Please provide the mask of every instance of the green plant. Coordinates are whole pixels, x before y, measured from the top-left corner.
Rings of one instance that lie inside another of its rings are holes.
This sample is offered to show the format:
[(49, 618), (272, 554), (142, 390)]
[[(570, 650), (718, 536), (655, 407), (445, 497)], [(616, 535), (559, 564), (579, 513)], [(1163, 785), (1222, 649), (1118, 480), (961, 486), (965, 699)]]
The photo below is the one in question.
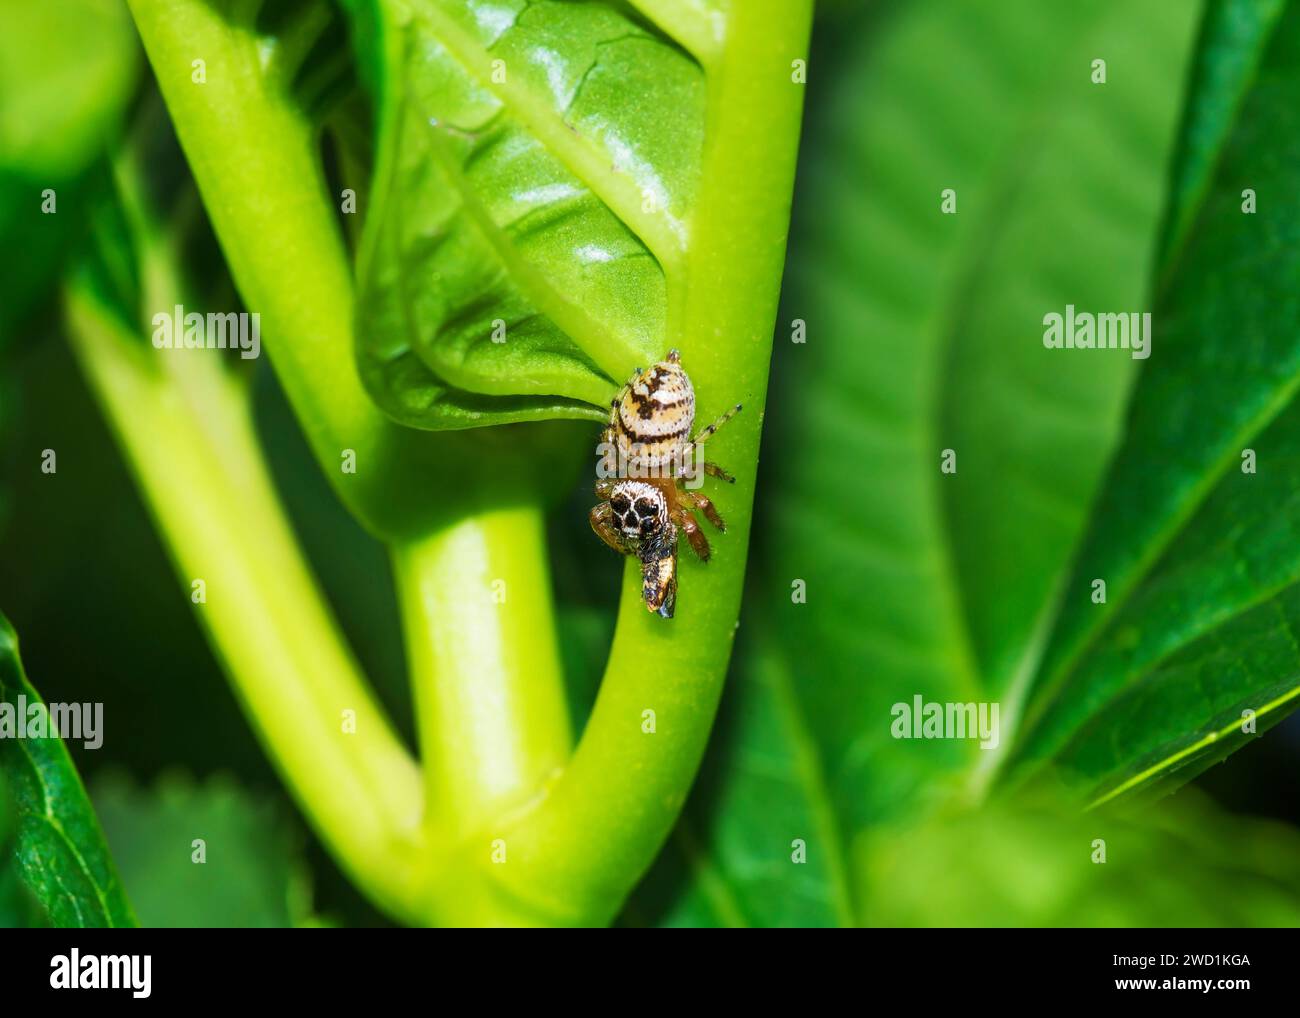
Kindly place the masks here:
[[(113, 5), (67, 0), (109, 44), (71, 95), (56, 148), (20, 147), (0, 163), (0, 225), (72, 253), (63, 275), (65, 324), (75, 361), (105, 416), (197, 618), (278, 775), (348, 878), (386, 915), (411, 924), (919, 925), (1294, 924), (1300, 916), (1299, 836), (1289, 827), (1231, 813), (1193, 789), (1149, 805), (1283, 718), (1296, 705), (1294, 615), (1296, 233), (1300, 2), (1125, 0), (1047, 8), (1035, 0), (826, 3), (824, 35), (807, 63), (812, 0), (129, 0), (153, 79), (136, 89), (134, 48)], [(708, 420), (738, 400), (747, 408), (710, 449), (739, 479), (710, 489), (729, 525), (707, 566), (684, 557), (677, 618), (645, 612), (635, 563), (624, 566), (618, 604), (572, 594), (619, 567), (584, 522), (592, 449), (622, 380), (679, 347)], [(198, 787), (169, 775), (147, 794), (113, 777), (90, 785), (125, 883), (153, 875), (134, 902), (144, 923), (317, 924), (299, 847), (272, 807), (220, 781)], [(0, 778), (17, 808), (0, 814), (20, 867), (0, 870), (0, 916), (15, 923), (126, 924), (135, 919), (66, 752), (0, 743)], [(260, 314), (264, 345), (293, 422), (267, 421), (255, 363), (150, 348), (158, 311), (236, 307)], [(365, 589), (400, 618), (411, 717), (364, 669), (336, 569), (376, 543), (392, 572)], [(1043, 315), (1069, 303), (1088, 309), (1155, 309), (1153, 358), (1044, 348)], [(1000, 705), (997, 745), (895, 738), (891, 711), (914, 700)], [(15, 198), (49, 180), (88, 230), (55, 236)], [(233, 847), (209, 873), (242, 889), (226, 895), (174, 850), (198, 824)], [(295, 489), (308, 469), (325, 477), (349, 518), (318, 528)], [(813, 97), (781, 313), (777, 305), (804, 91)], [(29, 690), (9, 628), (0, 643), (0, 702)], [(285, 473), (274, 443), (299, 428), (315, 463)], [(755, 488), (775, 320), (778, 343), (762, 485)], [(62, 851), (59, 886), (33, 858)], [(1098, 53), (1110, 63), (1104, 88), (1085, 72)]]
[[(342, 865), (390, 912), (412, 922), (599, 922), (611, 919), (670, 829), (702, 753), (725, 670), (738, 609), (771, 327), (781, 266), (802, 90), (791, 68), (805, 55), (807, 4), (511, 4), (511, 28), (473, 19), (473, 3), (353, 4), (351, 28), (376, 107), (376, 151), (362, 151), (338, 101), (351, 66), (343, 26), (325, 6), (138, 2), (131, 7), (179, 139), (244, 304), (261, 314), (272, 362), (323, 468), (358, 521), (390, 546), (407, 638), (424, 773), (398, 742), (365, 686), (299, 554), (258, 450), (244, 386), (220, 364), (174, 358), (158, 368), (139, 341), (145, 315), (104, 298), (116, 252), (103, 251), (69, 294), (75, 345), (185, 579), (205, 581), (204, 623), (271, 755)], [(723, 444), (730, 458), (751, 464), (721, 502), (733, 525), (727, 553), (685, 577), (690, 604), (669, 629), (640, 609), (632, 570), (601, 696), (577, 746), (572, 745), (554, 630), (542, 531), (542, 509), (594, 443), (594, 427), (512, 421), (602, 420), (619, 380), (672, 345), (681, 349), (701, 396), (702, 416), (742, 398), (757, 410)], [(146, 196), (138, 156), (126, 148), (114, 164), (144, 310), (170, 307), (184, 290), (169, 229)], [(321, 133), (327, 130), (365, 213), (356, 284), (321, 164)], [(626, 738), (651, 705), (669, 720), (655, 739)], [(582, 848), (597, 823), (605, 833), (597, 858)], [(502, 346), (484, 338), (497, 319), (511, 332)], [(216, 526), (238, 514), (248, 526)], [(340, 723), (355, 711), (355, 735)], [(761, 126), (745, 110), (766, 109)]]

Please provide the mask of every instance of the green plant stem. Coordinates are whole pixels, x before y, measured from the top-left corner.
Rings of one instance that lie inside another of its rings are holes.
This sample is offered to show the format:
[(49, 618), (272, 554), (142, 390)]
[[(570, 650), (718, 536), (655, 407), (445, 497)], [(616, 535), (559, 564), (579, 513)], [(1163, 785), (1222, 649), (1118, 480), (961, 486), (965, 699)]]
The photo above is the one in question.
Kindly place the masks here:
[[(422, 742), (429, 757), (425, 782), (432, 814), (464, 833), (483, 816), (482, 794), (513, 801), (565, 758), (570, 738), (553, 646), (528, 654), (529, 625), (553, 640), (541, 539), (533, 508), (526, 521), (490, 504), (476, 470), (492, 481), (504, 469), (501, 457), (517, 451), (507, 434), (478, 454), (458, 436), (432, 435), (397, 427), (377, 410), (362, 387), (354, 362), (352, 276), (320, 167), (317, 128), (263, 65), (260, 43), (250, 25), (201, 0), (132, 0), (132, 11), (181, 143), (244, 303), (262, 316), (271, 362), (322, 467), (357, 520), (390, 544), (401, 585)], [(474, 882), (459, 874), (426, 901), (403, 903), (397, 914), (422, 921), (526, 922), (495, 903), (475, 901)], [(507, 583), (508, 612), (493, 620), (476, 605), (440, 593), (441, 580), (464, 573), (468, 554), (478, 552)], [(356, 474), (343, 474), (339, 465), (344, 449), (356, 451)], [(438, 859), (427, 858), (423, 881), (442, 880)], [(191, 60), (205, 60), (206, 83), (191, 81)], [(454, 470), (462, 474), (454, 487), (438, 482)], [(303, 747), (272, 749), (302, 755)], [(351, 848), (339, 846), (346, 866)], [(506, 535), (512, 522), (523, 529)]]
[[(392, 914), (418, 920), (432, 863), (424, 829), (420, 772), (365, 686), (300, 553), (261, 458), (246, 395), (212, 355), (201, 351), (154, 352), (84, 290), (74, 288), (68, 296), (73, 348), (123, 448), (185, 588), (203, 579), (206, 601), (195, 608), (263, 744), (312, 822), (355, 880)], [(347, 731), (346, 711), (354, 712), (355, 733)]]
[[(353, 277), (321, 168), (318, 127), (263, 67), (263, 53), (253, 29), (223, 18), (224, 6), (195, 0), (129, 0), (132, 12), (180, 141), (240, 293), (249, 310), (260, 313), (272, 363), (317, 458), (349, 510), (369, 531), (386, 538), (419, 535), (439, 509), (439, 493), (434, 486), (409, 484), (411, 473), (437, 470), (441, 451), (435, 437), (398, 427), (382, 415), (365, 392), (353, 361)], [(344, 474), (340, 467), (345, 449), (356, 453), (356, 472)], [(193, 82), (191, 62), (205, 60), (205, 83)]]
[[(784, 254), (804, 87), (792, 80), (792, 62), (805, 57), (812, 5), (801, 0), (738, 0), (725, 11), (726, 38), (708, 69), (708, 138), (701, 191), (692, 221), (683, 318), (669, 324), (693, 377), (703, 421), (742, 398), (747, 409), (710, 444), (710, 458), (734, 467), (738, 483), (715, 494), (729, 531), (717, 539), (715, 557), (705, 566), (682, 554), (678, 617), (668, 623), (644, 610), (637, 564), (627, 565), (615, 639), (597, 702), (571, 762), (543, 799), (504, 828), (510, 862), (491, 870), (501, 885), (559, 923), (609, 922), (662, 846), (685, 801), (711, 731), (737, 627), (773, 328)], [(654, 711), (655, 734), (644, 731), (648, 711)]]
[(393, 558), (405, 628), (427, 790), (433, 822), (441, 835), (461, 840), (490, 829), (491, 820), (521, 805), (568, 759), (571, 737), (546, 567), (542, 509), (537, 504), (491, 510), (459, 521), (422, 540), (394, 546)]
[[(709, 49), (707, 146), (702, 185), (688, 229), (689, 254), (671, 270), (670, 336), (692, 370), (702, 420), (743, 399), (748, 409), (710, 447), (711, 457), (733, 466), (739, 482), (716, 499), (731, 527), (707, 567), (683, 560), (679, 617), (669, 624), (643, 610), (636, 566), (628, 565), (614, 646), (598, 702), (572, 761), (529, 802), (479, 828), (485, 838), (505, 842), (506, 862), (498, 864), (472, 840), (457, 848), (463, 893), (449, 889), (439, 915), (463, 922), (606, 922), (652, 861), (683, 805), (711, 729), (737, 625), (774, 315), (781, 273), (804, 86), (792, 80), (792, 62), (805, 57), (812, 0), (740, 0), (724, 5), (716, 47), (702, 34), (687, 42)], [(440, 795), (433, 808), (466, 832), (488, 814), (471, 789), (499, 794), (498, 807), (515, 800), (527, 774), (535, 781), (568, 733), (558, 726), (547, 651), (540, 655), (543, 680), (531, 686), (495, 660), (522, 629), (494, 628), (481, 613), (449, 598), (433, 577), (457, 573), (460, 541), (493, 523), (434, 478), (447, 475), (448, 436), (416, 433), (391, 425), (366, 398), (352, 361), (352, 279), (322, 178), (313, 124), (264, 68), (254, 31), (201, 0), (131, 0), (132, 10), (202, 196), (246, 305), (262, 315), (273, 364), (315, 452), (355, 516), (396, 548), (426, 753), (439, 746), (426, 783)], [(499, 718), (482, 727), (487, 688), (522, 698), (509, 717), (547, 730), (509, 733)], [(358, 474), (341, 477), (337, 462), (344, 448), (357, 450)], [(190, 61), (206, 60), (207, 84), (190, 82)], [(448, 737), (470, 749), (464, 760), (441, 744)], [(484, 661), (495, 679), (480, 686), (472, 680)], [(646, 710), (656, 711), (655, 735), (642, 734)], [(506, 746), (519, 757), (508, 765), (490, 758)], [(537, 571), (520, 560), (512, 569)]]

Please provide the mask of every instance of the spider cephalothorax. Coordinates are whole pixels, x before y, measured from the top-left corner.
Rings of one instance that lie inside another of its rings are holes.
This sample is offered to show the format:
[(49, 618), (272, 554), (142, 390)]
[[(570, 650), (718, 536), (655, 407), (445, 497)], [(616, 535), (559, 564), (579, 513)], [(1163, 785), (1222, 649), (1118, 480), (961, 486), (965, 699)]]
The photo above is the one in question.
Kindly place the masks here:
[(697, 509), (720, 531), (726, 528), (710, 499), (686, 485), (700, 479), (700, 463), (704, 473), (730, 482), (735, 480), (714, 463), (702, 462), (702, 443), (741, 409), (739, 404), (690, 439), (695, 413), (694, 389), (674, 349), (664, 361), (635, 374), (612, 404), (610, 422), (604, 433), (604, 446), (625, 476), (601, 478), (595, 492), (602, 501), (590, 511), (592, 529), (616, 552), (637, 556), (642, 563), (643, 597), (648, 609), (670, 619), (674, 614), (677, 585), (676, 552), (678, 531), (685, 533), (694, 552), (705, 562), (710, 556), (709, 544), (693, 513)]

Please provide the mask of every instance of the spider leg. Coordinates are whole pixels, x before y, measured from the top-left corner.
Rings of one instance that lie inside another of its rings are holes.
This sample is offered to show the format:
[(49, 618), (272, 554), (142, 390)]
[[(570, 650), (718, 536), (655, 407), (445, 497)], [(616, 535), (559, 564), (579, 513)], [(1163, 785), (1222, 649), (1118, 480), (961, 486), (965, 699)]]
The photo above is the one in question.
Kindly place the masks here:
[(703, 443), (742, 410), (742, 404), (738, 403), (716, 420), (698, 433), (695, 437), (694, 442), (696, 444)]
[(647, 609), (665, 618), (673, 618), (677, 588), (676, 536), (643, 553), (642, 560), (643, 590), (642, 595)]
[(735, 484), (735, 477), (727, 472), (722, 467), (715, 463), (704, 461), (703, 468), (706, 474), (720, 479), (728, 483)]
[(725, 532), (726, 527), (724, 522), (711, 500), (700, 492), (687, 490), (679, 493), (683, 500), (701, 511), (708, 520), (719, 530)]
[[(597, 465), (597, 475), (603, 477), (612, 477), (617, 475), (619, 468), (617, 450), (617, 439), (615, 429), (612, 424), (603, 429), (600, 442), (597, 447), (598, 460)], [(611, 413), (617, 413), (616, 409)]]
[(693, 515), (687, 510), (679, 509), (674, 516), (674, 522), (686, 535), (692, 549), (701, 561), (707, 562), (710, 557), (710, 548), (706, 537)]
[(690, 443), (685, 449), (682, 468), (679, 478), (683, 481), (695, 482), (700, 480), (703, 474), (718, 478), (727, 483), (735, 484), (735, 477), (718, 464), (703, 459), (703, 446), (695, 443)]
[(617, 482), (613, 478), (599, 479), (595, 486), (595, 495), (603, 501), (607, 501), (612, 495)]
[(632, 554), (633, 550), (613, 523), (613, 512), (608, 502), (602, 502), (592, 508), (589, 514), (589, 521), (594, 532), (613, 550), (624, 555)]

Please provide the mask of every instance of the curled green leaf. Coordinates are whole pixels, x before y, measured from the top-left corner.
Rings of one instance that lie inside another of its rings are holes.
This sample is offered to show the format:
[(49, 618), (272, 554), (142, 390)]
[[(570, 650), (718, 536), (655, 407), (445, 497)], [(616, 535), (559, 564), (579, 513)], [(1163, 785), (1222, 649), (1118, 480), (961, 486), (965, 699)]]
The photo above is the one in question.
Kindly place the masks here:
[(674, 269), (690, 246), (690, 218), (700, 170), (705, 110), (704, 72), (689, 55), (621, 3), (454, 3), (420, 0), (381, 5), (387, 50), (375, 199), (362, 250), (357, 316), (358, 358), (368, 391), (391, 417), (414, 427), (442, 429), (547, 417), (602, 418), (610, 396), (632, 367), (654, 360), (670, 346)]

